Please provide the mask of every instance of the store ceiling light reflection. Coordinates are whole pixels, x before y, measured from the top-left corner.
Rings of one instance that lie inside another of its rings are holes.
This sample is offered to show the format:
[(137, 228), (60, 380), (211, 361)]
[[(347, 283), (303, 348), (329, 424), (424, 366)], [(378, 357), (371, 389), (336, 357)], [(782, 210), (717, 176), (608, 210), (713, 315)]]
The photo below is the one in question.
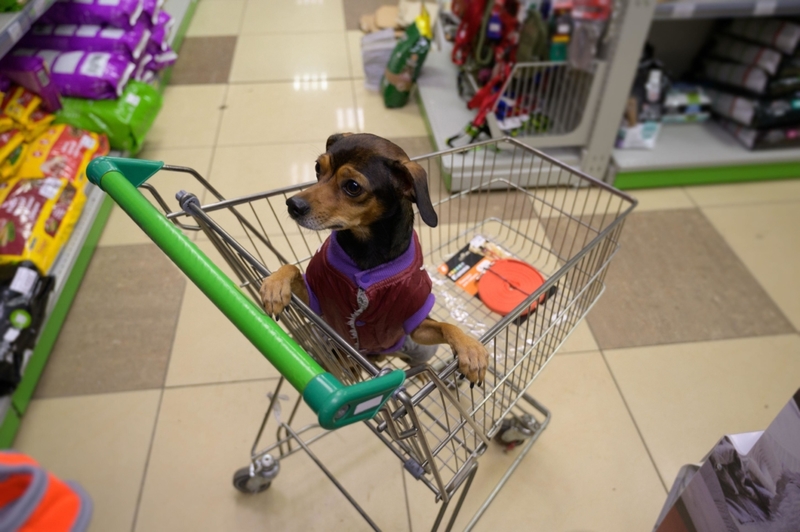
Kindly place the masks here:
[(364, 131), (364, 115), (363, 108), (359, 107), (360, 108), (336, 108), (337, 129), (342, 130), (346, 129), (351, 130)]
[(326, 91), (328, 88), (328, 84), (327, 73), (308, 73), (304, 74), (299, 74), (294, 76), (293, 83), (293, 87), (295, 91)]

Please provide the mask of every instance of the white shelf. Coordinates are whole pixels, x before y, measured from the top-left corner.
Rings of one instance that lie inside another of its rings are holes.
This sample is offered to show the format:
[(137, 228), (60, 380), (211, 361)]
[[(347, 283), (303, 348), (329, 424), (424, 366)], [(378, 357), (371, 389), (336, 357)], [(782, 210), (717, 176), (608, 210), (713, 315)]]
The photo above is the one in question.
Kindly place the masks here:
[(0, 13), (0, 57), (4, 56), (22, 37), (30, 28), (33, 24), (56, 0), (30, 0), (20, 11), (7, 13)]
[(748, 151), (731, 135), (715, 122), (708, 122), (700, 124), (664, 124), (660, 133), (654, 150), (614, 150), (613, 158), (619, 172), (625, 172), (705, 167), (714, 167), (763, 164), (800, 161), (800, 148)]
[(796, 0), (701, 0), (696, 2), (686, 1), (678, 1), (659, 3), (656, 7), (654, 20), (668, 20), (714, 18), (722, 18), (783, 16), (800, 14), (800, 3)]

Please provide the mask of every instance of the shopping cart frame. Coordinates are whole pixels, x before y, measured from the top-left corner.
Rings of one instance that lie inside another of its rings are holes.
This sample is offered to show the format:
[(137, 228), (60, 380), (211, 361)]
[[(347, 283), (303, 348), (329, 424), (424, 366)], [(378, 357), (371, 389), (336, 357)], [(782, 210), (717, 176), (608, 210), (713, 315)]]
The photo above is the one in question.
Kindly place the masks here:
[[(442, 504), (433, 529), (437, 529), (458, 489), (463, 488), (446, 528), (452, 527), (477, 470), (479, 457), (492, 439), (504, 435), (506, 419), (517, 420), (516, 429), (526, 433), (528, 439), (516, 459), (467, 527), (472, 528), (550, 421), (550, 412), (526, 393), (534, 379), (601, 295), (606, 269), (617, 248), (623, 221), (637, 203), (630, 197), (515, 140), (508, 138), (435, 153), (414, 160), (429, 161), (460, 157), (462, 171), (475, 171), (480, 152), (484, 156), (479, 175), (491, 175), (502, 170), (495, 154), (509, 149), (531, 163), (528, 176), (546, 176), (549, 184), (554, 173), (580, 179), (598, 192), (618, 201), (616, 213), (603, 213), (599, 228), (594, 231), (592, 217), (598, 214), (599, 195), (593, 211), (585, 211), (589, 219), (572, 216), (562, 199), (560, 207), (542, 198), (539, 210), (550, 208), (556, 219), (566, 217), (568, 226), (585, 233), (577, 253), (572, 254), (576, 242), (570, 243), (569, 252), (546, 254), (554, 273), (509, 315), (498, 320), (479, 337), (492, 351), (496, 364), (490, 367), (490, 391), (465, 392), (456, 375), (457, 361), (402, 369), (392, 362), (379, 365), (354, 349), (295, 297), (281, 320), (313, 356), (309, 355), (238, 289), (243, 287), (258, 301), (258, 282), (270, 273), (260, 256), (247, 249), (213, 219), (214, 213), (229, 212), (283, 263), (292, 263), (275, 248), (259, 218), (260, 229), (237, 210), (274, 197), (283, 198), (309, 184), (227, 200), (195, 171), (158, 162), (105, 158), (94, 161), (88, 171), (91, 181), (101, 186), (239, 328), (282, 374), (251, 450), (251, 463), (234, 475), (234, 482), (241, 491), (257, 492), (267, 488), (279, 469), (279, 461), (302, 449), (310, 456), (375, 530), (379, 528), (310, 449), (310, 444), (325, 436), (324, 432), (304, 442), (303, 437), (318, 424), (296, 430), (291, 425), (301, 403), (298, 398), (287, 421), (278, 420), (277, 442), (261, 451), (256, 450), (286, 379), (318, 415), (319, 426), (330, 429), (361, 420), (402, 460), (408, 472), (428, 486)], [(194, 194), (179, 192), (180, 211), (173, 211), (146, 180), (161, 169), (191, 173), (218, 201), (203, 206)], [(480, 210), (482, 194), (501, 185), (514, 193), (537, 183), (515, 181), (513, 156), (510, 177), (484, 182), (435, 202), (440, 211), (456, 202), (467, 202), (466, 214), (469, 218), (474, 195)], [(203, 230), (239, 277), (239, 288), (224, 274), (178, 229)], [(509, 349), (509, 335), (524, 339), (520, 356), (515, 343), (511, 368), (507, 356), (501, 369), (498, 357), (503, 334)], [(531, 240), (527, 235), (495, 218), (487, 218), (479, 227), (491, 222), (516, 240)], [(140, 186), (147, 187), (166, 214), (162, 214), (135, 189)], [(442, 222), (453, 221), (453, 212), (439, 212)], [(560, 219), (551, 238), (568, 240), (558, 234)], [(427, 382), (419, 384), (419, 375), (427, 375)], [(320, 390), (307, 394), (309, 384)], [(495, 153), (487, 168), (487, 154)], [(460, 207), (456, 232), (463, 216)], [(523, 408), (521, 400), (536, 412)], [(512, 214), (518, 204), (515, 195)]]

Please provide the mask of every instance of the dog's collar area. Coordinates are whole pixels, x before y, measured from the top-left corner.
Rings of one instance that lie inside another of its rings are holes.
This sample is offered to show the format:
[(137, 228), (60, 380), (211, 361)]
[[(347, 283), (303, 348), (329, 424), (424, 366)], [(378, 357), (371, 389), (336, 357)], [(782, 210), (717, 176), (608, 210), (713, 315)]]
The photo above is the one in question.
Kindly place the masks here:
[(399, 256), (393, 260), (368, 270), (360, 270), (339, 244), (337, 238), (337, 232), (333, 231), (328, 240), (327, 259), (331, 266), (351, 279), (353, 283), (365, 290), (371, 286), (401, 273), (411, 266), (420, 247), (416, 232), (412, 232), (412, 239), (407, 249)]

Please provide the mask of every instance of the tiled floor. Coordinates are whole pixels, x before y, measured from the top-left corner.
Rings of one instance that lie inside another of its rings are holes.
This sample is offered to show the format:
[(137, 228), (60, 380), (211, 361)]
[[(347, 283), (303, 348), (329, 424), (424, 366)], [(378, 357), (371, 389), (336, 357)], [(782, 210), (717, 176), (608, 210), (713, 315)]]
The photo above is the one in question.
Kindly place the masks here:
[[(606, 294), (530, 389), (554, 413), (554, 419), (476, 529), (621, 532), (650, 530), (679, 466), (696, 461), (725, 433), (763, 429), (800, 384), (800, 231), (800, 180), (635, 192), (641, 203), (626, 225), (622, 248), (610, 270)], [(247, 463), (250, 446), (276, 380), (276, 372), (123, 214), (114, 211), (14, 445), (62, 476), (80, 481), (96, 501), (92, 531), (229, 530), (364, 530), (365, 523), (306, 456), (290, 457), (267, 493), (244, 497), (230, 486), (233, 472)], [(378, 97), (362, 88), (356, 15), (376, 8), (382, 0), (201, 0), (158, 119), (141, 156), (196, 168), (228, 197), (306, 182), (313, 174), (313, 162), (329, 133), (345, 130), (373, 132), (397, 140), (412, 156), (431, 151), (417, 106), (387, 111)], [(331, 434), (316, 451), (386, 531), (426, 530), (438, 510), (428, 489), (402, 471), (400, 462), (361, 424)], [(477, 480), (456, 528), (460, 530), (513, 458), (493, 445), (481, 459)], [(159, 175), (164, 191), (193, 190), (190, 179)], [(198, 237), (198, 246), (211, 253), (210, 243)]]

